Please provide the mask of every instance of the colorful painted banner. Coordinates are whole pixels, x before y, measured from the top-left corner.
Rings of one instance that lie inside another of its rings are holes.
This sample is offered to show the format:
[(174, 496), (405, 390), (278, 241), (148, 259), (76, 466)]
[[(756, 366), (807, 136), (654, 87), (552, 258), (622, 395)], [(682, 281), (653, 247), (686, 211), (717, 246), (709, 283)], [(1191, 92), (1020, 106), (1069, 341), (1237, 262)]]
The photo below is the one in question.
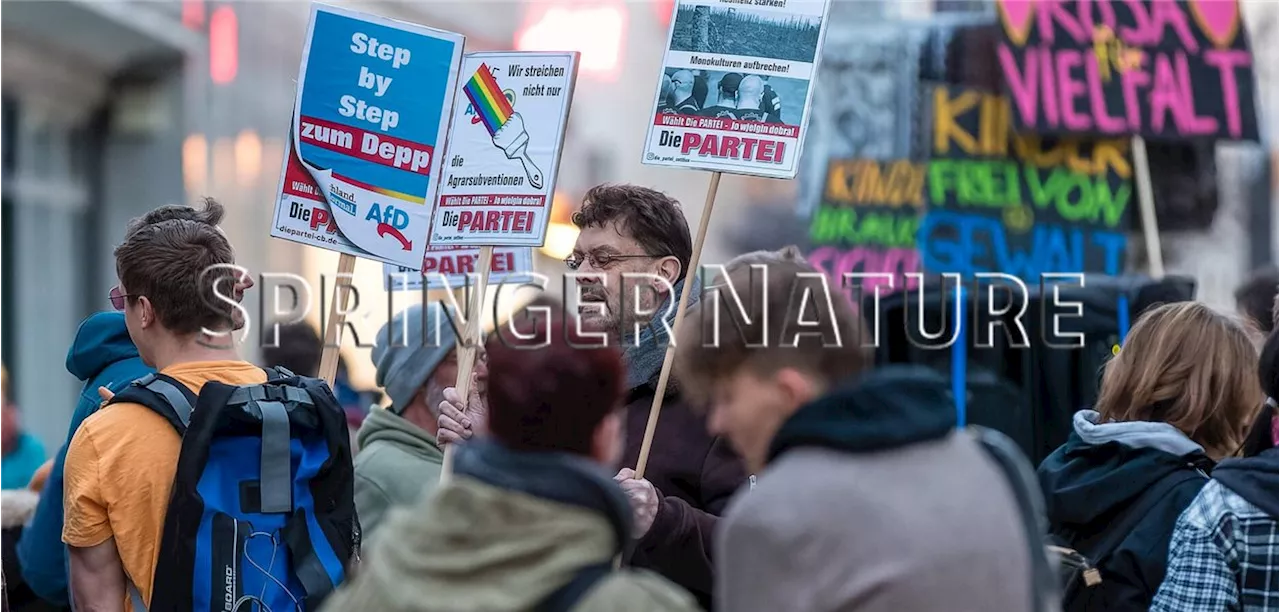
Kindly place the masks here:
[(498, 52), (467, 54), (462, 61), (462, 84), (457, 95), (456, 108), (466, 110), (453, 116), (443, 180), (430, 235), (431, 246), (543, 246), (549, 220), (558, 168), (578, 66), (579, 53)]
[(1236, 140), (1258, 140), (1253, 86), (1253, 62), (1236, 0), (1127, 0), (1123, 2), (1084, 0), (997, 0), (1004, 36), (996, 49), (1006, 88), (1014, 106), (1013, 120), (1017, 130), (1059, 134), (1136, 135), (1154, 139), (1214, 138)]
[[(480, 259), (480, 248), (446, 246), (427, 248), (420, 270), (384, 264), (385, 289), (389, 291), (422, 289), (424, 285), (429, 289), (457, 289), (465, 286), (469, 276), (478, 275), (477, 266)], [(532, 280), (533, 262), (533, 249), (529, 247), (495, 247), (493, 252), (488, 283), (491, 286), (503, 283), (522, 283)]]
[(915, 286), (918, 278), (906, 278), (906, 272), (920, 272), (920, 260), (916, 247), (916, 237), (924, 204), (926, 166), (906, 160), (882, 161), (864, 159), (839, 159), (830, 161), (822, 200), (812, 219), (809, 241), (813, 248), (806, 258), (826, 273), (833, 286), (842, 286), (847, 273), (889, 273), (893, 279), (873, 278), (859, 281), (866, 294), (883, 285), (882, 294)]
[(1126, 232), (1130, 226), (1131, 202), (1135, 201), (1128, 139), (1092, 140), (1073, 137), (1055, 141), (1034, 135), (1014, 135), (1010, 130), (1010, 105), (1005, 97), (964, 88), (939, 85), (932, 90), (932, 153), (926, 183), (927, 211), (917, 236), (924, 270), (931, 273), (952, 272), (968, 275), (978, 272), (1002, 272), (1036, 283), (1043, 273), (1099, 272), (1115, 276), (1125, 270)]
[(644, 164), (794, 179), (808, 121), (813, 82), (828, 21), (829, 0), (676, 0), (643, 157)]
[(301, 65), (290, 141), (282, 171), (272, 236), (402, 266), (420, 266), (425, 251), (441, 161), (436, 151), (445, 139), (464, 39), (461, 35), (313, 3)]

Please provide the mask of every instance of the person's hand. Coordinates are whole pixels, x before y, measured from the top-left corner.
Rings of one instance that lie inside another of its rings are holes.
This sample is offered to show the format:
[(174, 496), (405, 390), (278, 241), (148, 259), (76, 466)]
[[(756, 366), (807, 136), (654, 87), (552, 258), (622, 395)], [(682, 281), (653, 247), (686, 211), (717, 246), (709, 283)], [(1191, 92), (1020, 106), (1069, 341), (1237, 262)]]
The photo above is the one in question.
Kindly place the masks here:
[(638, 539), (644, 536), (652, 526), (657, 514), (659, 505), (659, 496), (654, 486), (648, 481), (644, 479), (636, 479), (634, 470), (624, 467), (615, 477), (632, 506), (634, 517), (633, 538)]
[(114, 398), (114, 394), (107, 386), (100, 386), (97, 391), (99, 396), (104, 402), (109, 401)]
[(464, 406), (455, 387), (448, 387), (443, 392), (444, 399), (439, 406), (437, 441), (442, 445), (470, 439), (478, 432), (483, 432), (487, 423), (487, 406), (481, 395), (481, 381), (477, 373), (473, 373), (467, 402)]

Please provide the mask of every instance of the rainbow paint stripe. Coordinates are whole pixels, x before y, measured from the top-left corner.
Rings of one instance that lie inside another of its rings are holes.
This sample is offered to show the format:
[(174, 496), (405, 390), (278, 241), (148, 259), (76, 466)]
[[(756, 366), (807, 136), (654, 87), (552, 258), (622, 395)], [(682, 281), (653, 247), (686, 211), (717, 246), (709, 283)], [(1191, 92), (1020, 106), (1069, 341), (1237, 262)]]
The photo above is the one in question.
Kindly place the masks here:
[(501, 127), (514, 113), (511, 105), (491, 73), (490, 68), (483, 62), (464, 87), (464, 91), (477, 115), (482, 121), (491, 136), (495, 134)]

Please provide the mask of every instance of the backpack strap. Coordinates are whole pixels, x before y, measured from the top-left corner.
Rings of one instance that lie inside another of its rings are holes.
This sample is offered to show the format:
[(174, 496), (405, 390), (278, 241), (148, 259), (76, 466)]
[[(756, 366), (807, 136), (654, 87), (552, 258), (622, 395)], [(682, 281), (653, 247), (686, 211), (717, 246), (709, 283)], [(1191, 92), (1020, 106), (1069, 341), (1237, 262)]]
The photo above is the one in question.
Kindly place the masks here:
[(1035, 474), (1023, 453), (1014, 441), (999, 431), (979, 426), (971, 425), (966, 428), (998, 466), (1010, 486), (1017, 504), (1030, 551), (1032, 570), (1032, 610), (1038, 611), (1059, 609), (1058, 579), (1043, 544), (1048, 528), (1048, 523), (1042, 494)]
[(536, 609), (537, 612), (569, 612), (599, 581), (607, 576), (612, 570), (612, 563), (601, 563), (582, 567), (570, 581), (553, 592), (543, 600)]
[(1180, 470), (1167, 475), (1145, 490), (1129, 507), (1122, 511), (1119, 520), (1113, 520), (1104, 536), (1092, 545), (1086, 556), (1096, 565), (1100, 565), (1103, 560), (1111, 555), (1145, 517), (1173, 490), (1184, 483), (1196, 479), (1208, 480), (1209, 476), (1196, 467), (1190, 474)]
[(136, 380), (110, 400), (107, 404), (126, 403), (135, 403), (143, 405), (164, 417), (181, 435), (185, 435), (197, 397), (186, 385), (164, 374), (153, 373)]

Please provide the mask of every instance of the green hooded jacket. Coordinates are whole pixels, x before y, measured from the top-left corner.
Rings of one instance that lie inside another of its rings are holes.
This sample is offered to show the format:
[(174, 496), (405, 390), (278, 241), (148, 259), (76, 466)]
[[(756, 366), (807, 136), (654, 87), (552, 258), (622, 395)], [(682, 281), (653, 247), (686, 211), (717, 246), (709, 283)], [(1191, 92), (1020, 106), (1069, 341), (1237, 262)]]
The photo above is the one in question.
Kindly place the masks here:
[[(382, 527), (384, 535), (367, 550), (357, 574), (327, 600), (321, 612), (376, 610), (380, 612), (528, 611), (576, 576), (582, 567), (611, 562), (621, 551), (619, 529), (628, 528), (630, 517), (581, 505), (577, 500), (590, 497), (596, 501), (616, 494), (623, 511), (626, 503), (607, 476), (555, 473), (546, 470), (530, 476), (528, 455), (497, 449), (525, 463), (521, 468), (510, 462), (493, 470), (504, 470), (489, 482), (473, 473), (476, 454), (489, 452), (497, 445), (472, 443), (458, 449), (457, 474), (446, 484), (411, 507), (392, 509)], [(625, 569), (614, 571), (597, 582), (577, 603), (573, 612), (693, 612), (699, 610), (692, 596), (657, 574), (645, 570)], [(529, 483), (530, 490), (513, 490), (517, 488)]]
[(392, 507), (412, 505), (426, 491), (434, 490), (439, 482), (444, 454), (433, 435), (397, 414), (385, 409), (370, 410), (357, 435), (359, 450), (354, 462), (354, 499), (364, 540), (370, 543)]

